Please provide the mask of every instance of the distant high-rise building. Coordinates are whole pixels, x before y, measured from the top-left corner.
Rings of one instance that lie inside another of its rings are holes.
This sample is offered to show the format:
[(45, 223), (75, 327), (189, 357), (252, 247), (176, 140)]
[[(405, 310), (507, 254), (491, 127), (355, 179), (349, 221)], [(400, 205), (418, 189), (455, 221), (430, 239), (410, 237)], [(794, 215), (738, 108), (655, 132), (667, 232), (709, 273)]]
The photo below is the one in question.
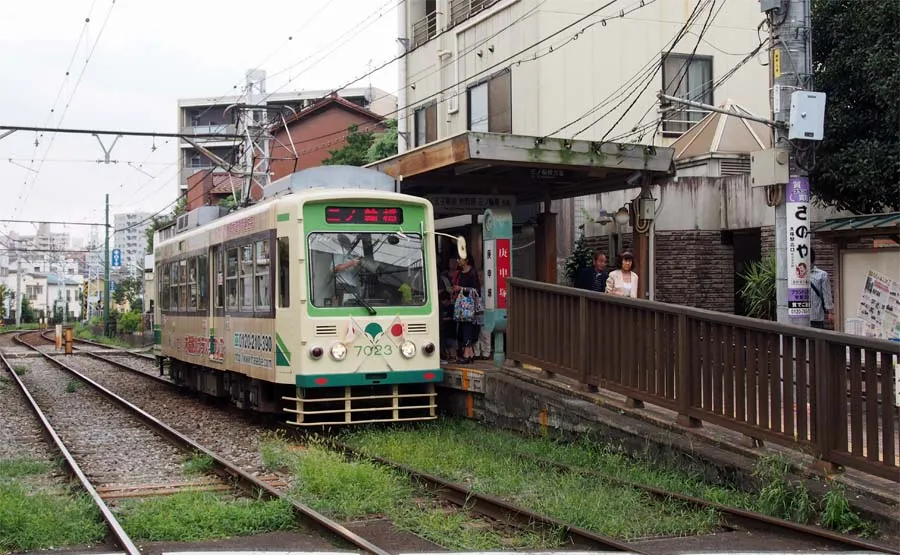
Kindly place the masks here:
[(143, 268), (144, 256), (146, 252), (146, 230), (152, 226), (151, 213), (135, 212), (114, 215), (113, 248), (121, 250), (122, 266), (116, 270), (122, 274), (135, 276), (140, 275)]

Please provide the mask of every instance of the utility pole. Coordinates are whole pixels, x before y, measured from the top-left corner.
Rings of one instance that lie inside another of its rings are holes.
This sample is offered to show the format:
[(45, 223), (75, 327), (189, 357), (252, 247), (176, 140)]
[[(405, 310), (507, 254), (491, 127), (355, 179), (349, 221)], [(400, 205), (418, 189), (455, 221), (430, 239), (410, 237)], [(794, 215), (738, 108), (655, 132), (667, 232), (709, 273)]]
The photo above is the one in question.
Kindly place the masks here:
[(109, 315), (110, 303), (110, 261), (109, 238), (109, 194), (105, 194), (105, 231), (104, 250), (105, 254), (104, 263), (104, 276), (105, 280), (104, 289), (103, 314), (104, 330), (104, 334), (107, 338), (112, 336), (111, 329), (111, 324)]
[[(761, 11), (765, 12), (769, 22), (770, 34), (770, 83), (772, 87), (772, 118), (781, 125), (774, 126), (773, 143), (776, 164), (788, 163), (787, 184), (778, 179), (776, 184), (766, 186), (767, 205), (775, 207), (775, 221), (777, 322), (809, 327), (810, 307), (809, 273), (811, 269), (811, 235), (810, 192), (808, 170), (810, 166), (812, 147), (806, 140), (821, 140), (821, 136), (802, 132), (802, 127), (815, 118), (824, 116), (824, 95), (796, 94), (800, 91), (809, 91), (812, 87), (811, 43), (812, 35), (809, 0), (760, 0)], [(821, 101), (822, 115), (817, 114), (817, 98)], [(812, 110), (808, 104), (811, 98), (813, 102)]]
[[(17, 271), (16, 290), (15, 297), (16, 325), (21, 326), (22, 299), (21, 292), (22, 268), (22, 252), (17, 250)], [(15, 242), (18, 243), (18, 238)]]

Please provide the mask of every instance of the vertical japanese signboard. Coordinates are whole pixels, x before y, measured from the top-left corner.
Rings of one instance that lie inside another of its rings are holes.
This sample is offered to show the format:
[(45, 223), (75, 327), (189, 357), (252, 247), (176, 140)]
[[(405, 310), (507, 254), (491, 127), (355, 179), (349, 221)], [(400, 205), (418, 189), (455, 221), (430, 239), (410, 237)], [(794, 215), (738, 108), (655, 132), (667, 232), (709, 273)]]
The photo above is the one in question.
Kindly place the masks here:
[(496, 272), (497, 278), (496, 282), (497, 296), (496, 302), (498, 309), (507, 310), (508, 294), (508, 286), (507, 281), (511, 274), (511, 243), (510, 239), (496, 239)]
[(787, 271), (787, 304), (789, 317), (799, 319), (808, 318), (810, 313), (809, 284), (809, 275), (811, 268), (809, 207), (810, 198), (808, 177), (791, 177), (786, 187)]

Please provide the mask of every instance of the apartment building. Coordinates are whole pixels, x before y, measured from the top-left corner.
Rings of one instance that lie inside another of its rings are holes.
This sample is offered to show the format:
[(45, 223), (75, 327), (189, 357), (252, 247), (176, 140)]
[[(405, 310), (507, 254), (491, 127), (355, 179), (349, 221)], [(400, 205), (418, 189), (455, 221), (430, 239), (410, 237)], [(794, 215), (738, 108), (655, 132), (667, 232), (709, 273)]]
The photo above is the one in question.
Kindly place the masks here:
[[(663, 114), (656, 96), (659, 91), (711, 105), (722, 104), (729, 99), (758, 115), (769, 114), (768, 69), (753, 58), (717, 87), (712, 87), (759, 44), (757, 25), (762, 19), (757, 1), (723, 2), (715, 6), (711, 23), (698, 41), (707, 11), (664, 59), (668, 46), (700, 0), (623, 0), (536, 46), (532, 46), (600, 7), (600, 3), (568, 0), (416, 0), (404, 3), (400, 16), (400, 34), (408, 39), (409, 54), (400, 70), (399, 123), (409, 149), (468, 130), (597, 140), (613, 140), (668, 146), (707, 114), (700, 110), (672, 106)], [(659, 68), (643, 92), (642, 75)], [(622, 117), (634, 98), (634, 106)]]
[(114, 214), (114, 227), (113, 244), (115, 249), (120, 249), (122, 258), (121, 267), (117, 269), (117, 273), (130, 276), (140, 275), (143, 265), (147, 242), (146, 231), (152, 224), (150, 218), (152, 214), (141, 212)]
[[(234, 134), (237, 130), (235, 113), (226, 109), (235, 103), (247, 101), (245, 96), (234, 95), (215, 98), (209, 97), (178, 100), (178, 127), (184, 134)], [(397, 97), (382, 90), (372, 87), (345, 88), (339, 92), (342, 99), (382, 116), (392, 117), (397, 109)], [(275, 92), (264, 94), (264, 104), (272, 106), (285, 106), (298, 113), (329, 96), (330, 90), (307, 90), (303, 91)], [(183, 194), (187, 187), (187, 179), (196, 172), (210, 170), (214, 165), (210, 159), (184, 140), (179, 143), (178, 162), (180, 170), (178, 195)], [(197, 141), (217, 156), (231, 163), (235, 161), (234, 140), (203, 139)], [(265, 92), (265, 71), (254, 71), (254, 77), (262, 84), (261, 89)], [(285, 110), (285, 117), (290, 117), (291, 111)]]

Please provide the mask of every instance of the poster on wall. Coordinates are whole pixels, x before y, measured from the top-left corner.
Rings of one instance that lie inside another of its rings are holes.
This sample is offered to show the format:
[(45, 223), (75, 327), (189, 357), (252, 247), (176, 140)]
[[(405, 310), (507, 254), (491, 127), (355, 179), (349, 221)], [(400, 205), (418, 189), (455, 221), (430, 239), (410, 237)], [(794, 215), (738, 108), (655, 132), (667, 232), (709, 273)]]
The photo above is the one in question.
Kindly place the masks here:
[(791, 177), (786, 187), (787, 273), (788, 307), (788, 314), (790, 318), (808, 318), (810, 313), (809, 284), (809, 273), (811, 269), (810, 252), (809, 205), (810, 199), (808, 177)]
[(869, 337), (885, 339), (900, 339), (900, 283), (896, 282), (889, 277), (875, 270), (869, 270), (861, 296), (858, 314), (863, 324), (863, 334)]

